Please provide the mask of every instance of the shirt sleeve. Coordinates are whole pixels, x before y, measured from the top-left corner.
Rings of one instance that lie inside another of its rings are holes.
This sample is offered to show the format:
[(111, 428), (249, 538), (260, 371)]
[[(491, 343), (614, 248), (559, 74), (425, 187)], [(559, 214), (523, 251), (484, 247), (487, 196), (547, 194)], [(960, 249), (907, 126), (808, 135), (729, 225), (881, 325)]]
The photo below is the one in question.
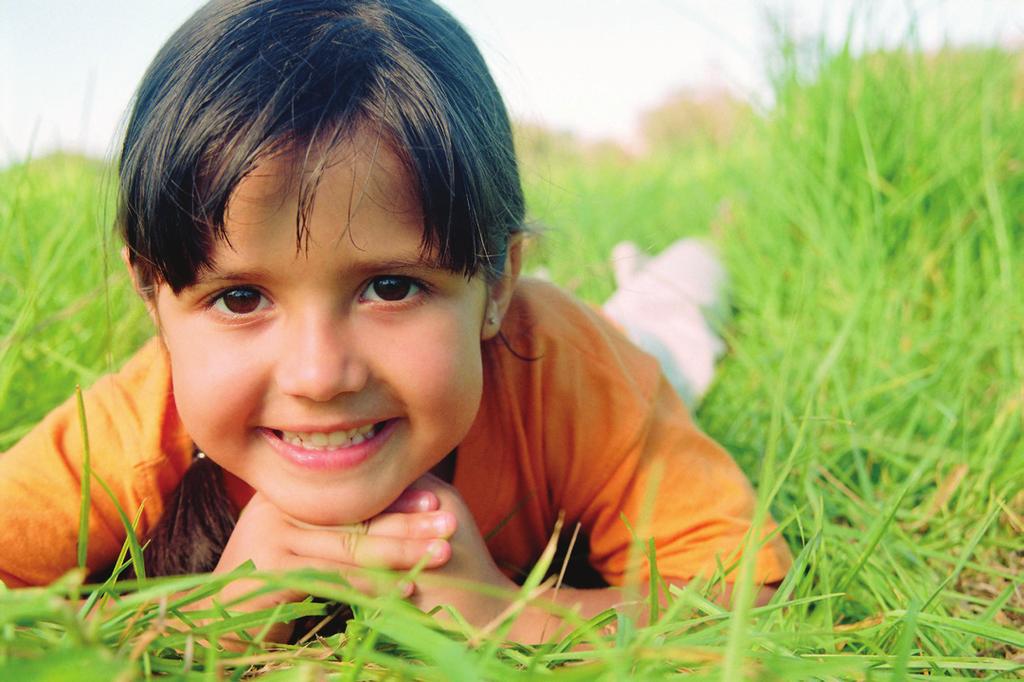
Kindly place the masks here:
[[(636, 540), (654, 539), (658, 571), (664, 577), (682, 580), (711, 577), (720, 566), (726, 569), (726, 581), (735, 580), (735, 569), (752, 527), (756, 496), (747, 478), (728, 454), (694, 425), (677, 394), (663, 377), (659, 379), (648, 410), (637, 421), (635, 430), (615, 449), (616, 453), (599, 479), (590, 478), (591, 493), (576, 512), (590, 536), (591, 564), (612, 584), (621, 584), (625, 580), (631, 556), (639, 559), (638, 570), (645, 577), (649, 572), (641, 547), (637, 556)], [(767, 517), (756, 541), (754, 581), (765, 585), (782, 580), (791, 563), (790, 553), (771, 519)]]
[[(564, 510), (567, 521), (580, 523), (589, 538), (591, 564), (611, 584), (623, 583), (631, 557), (637, 556), (636, 542), (654, 539), (658, 569), (663, 576), (680, 580), (711, 576), (719, 566), (735, 568), (753, 523), (756, 496), (746, 476), (727, 452), (696, 427), (681, 399), (662, 374), (656, 360), (633, 345), (599, 313), (557, 301), (558, 314), (539, 312), (544, 318), (533, 327), (535, 334), (546, 334), (536, 381), (544, 384), (544, 413), (535, 415), (533, 421), (544, 425), (544, 469), (549, 480), (552, 511)], [(772, 520), (767, 517), (756, 541), (755, 579), (762, 584), (782, 580), (792, 559)], [(637, 568), (643, 575), (648, 567), (642, 560)], [(725, 579), (735, 580), (734, 570)], [(545, 298), (560, 301), (552, 293)]]
[[(139, 534), (143, 537), (162, 515), (164, 497), (177, 485), (190, 461), (192, 445), (178, 418), (171, 391), (170, 370), (162, 343), (154, 338), (134, 356), (119, 373), (103, 377), (83, 394), (92, 471), (112, 489), (114, 500), (92, 479), (90, 500), (87, 569), (90, 573), (111, 565), (127, 535), (116, 506), (132, 521), (139, 515)], [(9, 587), (48, 584), (76, 565), (84, 449), (76, 401), (73, 396), (52, 412), (9, 451), (0, 455), (0, 579)]]

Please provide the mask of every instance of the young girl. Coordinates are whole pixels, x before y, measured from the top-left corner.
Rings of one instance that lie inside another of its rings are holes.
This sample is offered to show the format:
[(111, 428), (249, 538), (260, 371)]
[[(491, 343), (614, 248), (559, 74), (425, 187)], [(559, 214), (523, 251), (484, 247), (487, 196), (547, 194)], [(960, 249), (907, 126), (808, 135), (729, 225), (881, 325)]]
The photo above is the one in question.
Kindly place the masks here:
[[(85, 396), (93, 470), (110, 485), (129, 518), (139, 514), (149, 573), (225, 572), (250, 559), (262, 570), (319, 567), (359, 580), (359, 567), (411, 568), (426, 557), (429, 574), (439, 573), (501, 587), (530, 570), (563, 513), (568, 530), (579, 523), (589, 539), (589, 563), (610, 586), (623, 583), (634, 538), (623, 517), (656, 542), (659, 573), (677, 584), (734, 565), (751, 523), (754, 499), (749, 485), (729, 456), (696, 429), (656, 363), (599, 315), (550, 285), (519, 279), (524, 205), (506, 110), (479, 52), (455, 19), (427, 0), (214, 0), (186, 22), (161, 50), (140, 85), (121, 154), (118, 222), (130, 271), (158, 332), (119, 373), (100, 380)], [(75, 565), (83, 448), (74, 404), (69, 400), (0, 459), (0, 579), (9, 586), (46, 584)], [(99, 572), (112, 563), (126, 535), (111, 499), (93, 491), (87, 568)], [(405, 592), (420, 607), (450, 602), (476, 624), (485, 624), (505, 607), (471, 591), (445, 590), (424, 579)], [(790, 559), (777, 537), (759, 545), (754, 579), (768, 586), (782, 579)], [(557, 599), (590, 615), (621, 600), (610, 588), (561, 590)], [(526, 614), (515, 632), (520, 639), (537, 638), (543, 621)]]

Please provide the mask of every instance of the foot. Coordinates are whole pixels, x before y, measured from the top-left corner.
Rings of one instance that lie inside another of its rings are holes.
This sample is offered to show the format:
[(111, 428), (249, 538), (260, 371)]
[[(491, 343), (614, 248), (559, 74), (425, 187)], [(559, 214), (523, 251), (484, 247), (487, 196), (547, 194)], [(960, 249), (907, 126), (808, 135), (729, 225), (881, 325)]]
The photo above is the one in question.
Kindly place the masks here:
[(606, 314), (621, 325), (635, 343), (658, 359), (667, 378), (692, 409), (697, 405), (713, 379), (715, 362), (725, 349), (717, 330), (724, 318), (726, 273), (712, 247), (696, 239), (681, 239), (656, 256), (647, 256), (632, 243), (624, 242), (613, 248), (611, 261), (619, 288), (603, 306)]

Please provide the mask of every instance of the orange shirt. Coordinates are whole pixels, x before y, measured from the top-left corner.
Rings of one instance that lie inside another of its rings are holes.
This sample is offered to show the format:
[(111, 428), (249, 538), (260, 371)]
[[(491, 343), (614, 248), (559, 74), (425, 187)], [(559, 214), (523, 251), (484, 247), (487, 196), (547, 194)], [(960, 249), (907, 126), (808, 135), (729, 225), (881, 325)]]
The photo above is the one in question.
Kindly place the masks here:
[[(561, 511), (570, 530), (578, 521), (590, 539), (590, 564), (612, 584), (621, 584), (634, 541), (623, 515), (640, 537), (655, 539), (659, 572), (664, 576), (683, 580), (715, 571), (716, 563), (732, 564), (750, 526), (755, 500), (749, 483), (729, 455), (694, 426), (680, 400), (661, 375), (657, 362), (632, 344), (596, 312), (551, 285), (527, 280), (520, 283), (502, 328), (507, 344), (498, 338), (483, 345), (484, 393), (478, 416), (458, 451), (453, 482), (472, 512), (499, 567), (526, 572), (546, 544)], [(175, 410), (167, 354), (156, 338), (141, 349), (119, 373), (101, 378), (85, 395), (92, 469), (109, 485), (128, 518), (139, 516), (139, 536), (144, 538), (162, 514), (164, 499), (178, 483), (191, 460), (193, 445)], [(45, 585), (76, 565), (82, 446), (74, 399), (57, 408), (0, 459), (0, 579), (9, 586)], [(98, 485), (92, 485), (88, 565), (91, 572), (113, 563), (126, 535), (112, 501)], [(790, 554), (780, 537), (765, 542), (757, 552), (755, 578), (761, 584), (781, 580), (790, 564)], [(235, 503), (245, 501), (244, 484), (230, 486)]]

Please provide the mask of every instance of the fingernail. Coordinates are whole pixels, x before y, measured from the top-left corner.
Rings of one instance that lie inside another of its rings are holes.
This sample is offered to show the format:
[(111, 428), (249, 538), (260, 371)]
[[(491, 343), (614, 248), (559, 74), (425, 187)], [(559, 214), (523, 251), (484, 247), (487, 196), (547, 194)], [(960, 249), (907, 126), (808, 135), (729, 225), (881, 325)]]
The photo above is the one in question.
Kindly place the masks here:
[(433, 520), (432, 524), (434, 531), (441, 535), (446, 537), (454, 531), (455, 521), (454, 517), (451, 513), (441, 512)]
[(443, 558), (447, 550), (448, 543), (443, 540), (432, 540), (427, 546), (427, 553), (432, 560), (438, 560)]
[(414, 593), (415, 589), (415, 585), (411, 581), (403, 580), (398, 583), (398, 589), (400, 593), (404, 597), (410, 597)]
[(420, 491), (415, 503), (420, 511), (429, 511), (436, 510), (439, 506), (439, 502), (435, 494), (429, 491)]

